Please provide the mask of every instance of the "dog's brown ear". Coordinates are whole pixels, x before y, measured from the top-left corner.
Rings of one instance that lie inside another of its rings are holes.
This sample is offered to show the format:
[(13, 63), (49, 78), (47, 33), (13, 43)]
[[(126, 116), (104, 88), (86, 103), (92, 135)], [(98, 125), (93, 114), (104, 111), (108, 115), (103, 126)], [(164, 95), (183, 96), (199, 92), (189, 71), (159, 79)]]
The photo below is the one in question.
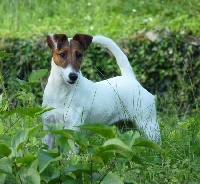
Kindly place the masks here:
[(47, 35), (46, 41), (48, 45), (52, 50), (59, 49), (62, 47), (66, 44), (68, 44), (68, 39), (66, 35), (64, 34), (51, 34)]
[(75, 34), (73, 38), (73, 40), (75, 40), (79, 42), (79, 44), (83, 46), (84, 50), (86, 50), (88, 48), (92, 41), (93, 37), (89, 35), (83, 34)]

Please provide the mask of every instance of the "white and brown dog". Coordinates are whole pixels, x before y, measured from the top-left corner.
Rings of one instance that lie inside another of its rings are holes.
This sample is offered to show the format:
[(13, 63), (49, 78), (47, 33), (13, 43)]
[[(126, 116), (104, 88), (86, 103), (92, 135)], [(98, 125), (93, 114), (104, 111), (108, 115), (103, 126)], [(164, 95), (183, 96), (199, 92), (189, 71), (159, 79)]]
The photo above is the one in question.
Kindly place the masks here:
[[(77, 129), (77, 126), (87, 123), (94, 123), (99, 122), (111, 125), (119, 121), (135, 121), (137, 128), (149, 139), (160, 144), (161, 142), (159, 126), (156, 119), (156, 113), (155, 100), (154, 96), (141, 86), (141, 85), (137, 80), (130, 64), (126, 56), (114, 41), (103, 36), (93, 36), (82, 34), (76, 34), (72, 39), (68, 39), (66, 35), (62, 34), (52, 34), (47, 36), (47, 45), (51, 48), (53, 55), (51, 66), (51, 72), (44, 93), (43, 102), (43, 106), (53, 107), (56, 108), (43, 114), (42, 118), (44, 123), (44, 129), (48, 130), (48, 124), (55, 123), (61, 123), (64, 129)], [(82, 76), (80, 69), (85, 51), (92, 42), (94, 42), (102, 45), (108, 48), (113, 54), (121, 71), (121, 76), (119, 76), (98, 82), (93, 82)], [(54, 140), (50, 133), (42, 140), (51, 148), (54, 144)]]

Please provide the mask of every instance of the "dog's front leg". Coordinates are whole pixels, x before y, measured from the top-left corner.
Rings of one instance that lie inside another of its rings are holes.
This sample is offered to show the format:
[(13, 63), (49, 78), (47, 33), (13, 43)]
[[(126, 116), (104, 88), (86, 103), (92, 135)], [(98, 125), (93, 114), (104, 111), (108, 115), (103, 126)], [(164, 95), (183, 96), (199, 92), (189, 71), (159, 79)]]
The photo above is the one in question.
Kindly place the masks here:
[(55, 140), (50, 132), (42, 139), (42, 141), (43, 143), (47, 145), (48, 145), (49, 149), (52, 149), (54, 145), (55, 141)]
[[(55, 124), (56, 123), (56, 119), (54, 115), (53, 114), (49, 114), (48, 111), (46, 114), (45, 112), (42, 116), (42, 119), (44, 124), (43, 125), (43, 129), (45, 130), (49, 130), (51, 125), (51, 124)], [(49, 131), (48, 133), (43, 139), (42, 137), (42, 142), (47, 145), (48, 145), (49, 149), (52, 149), (54, 145), (55, 141), (51, 133)]]
[(84, 112), (84, 108), (82, 107), (70, 107), (66, 113), (65, 113), (63, 117), (64, 119), (64, 129), (79, 130), (78, 126), (79, 126), (85, 123), (86, 116), (86, 112)]

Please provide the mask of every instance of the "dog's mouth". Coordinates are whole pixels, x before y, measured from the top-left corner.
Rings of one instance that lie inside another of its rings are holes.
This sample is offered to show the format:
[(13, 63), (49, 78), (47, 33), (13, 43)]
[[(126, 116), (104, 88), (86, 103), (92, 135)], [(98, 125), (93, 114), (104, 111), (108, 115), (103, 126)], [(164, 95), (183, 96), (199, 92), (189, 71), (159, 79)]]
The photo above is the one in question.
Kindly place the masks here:
[(74, 84), (77, 83), (79, 77), (79, 73), (69, 66), (68, 67), (64, 69), (60, 67), (61, 75), (66, 83), (70, 84)]
[(75, 81), (66, 81), (70, 84), (75, 84), (77, 82)]

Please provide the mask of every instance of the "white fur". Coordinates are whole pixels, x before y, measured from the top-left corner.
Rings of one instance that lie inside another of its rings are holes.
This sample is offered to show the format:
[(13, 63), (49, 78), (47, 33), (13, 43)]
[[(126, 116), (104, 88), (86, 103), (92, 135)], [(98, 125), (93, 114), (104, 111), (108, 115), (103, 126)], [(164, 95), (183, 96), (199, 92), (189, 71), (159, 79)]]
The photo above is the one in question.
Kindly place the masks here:
[(49, 36), (50, 36), (54, 46), (53, 45), (54, 49), (57, 49), (57, 45), (56, 40), (55, 42), (53, 35), (55, 34), (49, 34)]
[[(67, 83), (69, 71), (73, 70), (69, 67), (64, 69), (56, 65), (52, 59), (51, 71), (46, 88), (45, 88), (42, 106), (54, 107), (55, 109), (45, 113), (42, 116), (44, 123), (44, 129), (48, 129), (48, 123), (61, 123), (65, 129), (77, 129), (77, 126), (86, 123), (94, 123), (99, 122), (111, 125), (120, 120), (135, 120), (137, 128), (149, 139), (157, 143), (161, 143), (159, 126), (156, 119), (155, 97), (145, 89), (141, 85), (137, 80), (129, 62), (126, 56), (116, 44), (111, 39), (101, 36), (93, 36), (93, 42), (106, 46), (113, 54), (116, 57), (117, 63), (121, 71), (122, 75), (95, 83), (82, 76), (81, 72), (77, 72), (79, 73), (78, 81), (74, 84)], [(53, 147), (54, 141), (49, 133), (43, 140), (49, 147)]]

